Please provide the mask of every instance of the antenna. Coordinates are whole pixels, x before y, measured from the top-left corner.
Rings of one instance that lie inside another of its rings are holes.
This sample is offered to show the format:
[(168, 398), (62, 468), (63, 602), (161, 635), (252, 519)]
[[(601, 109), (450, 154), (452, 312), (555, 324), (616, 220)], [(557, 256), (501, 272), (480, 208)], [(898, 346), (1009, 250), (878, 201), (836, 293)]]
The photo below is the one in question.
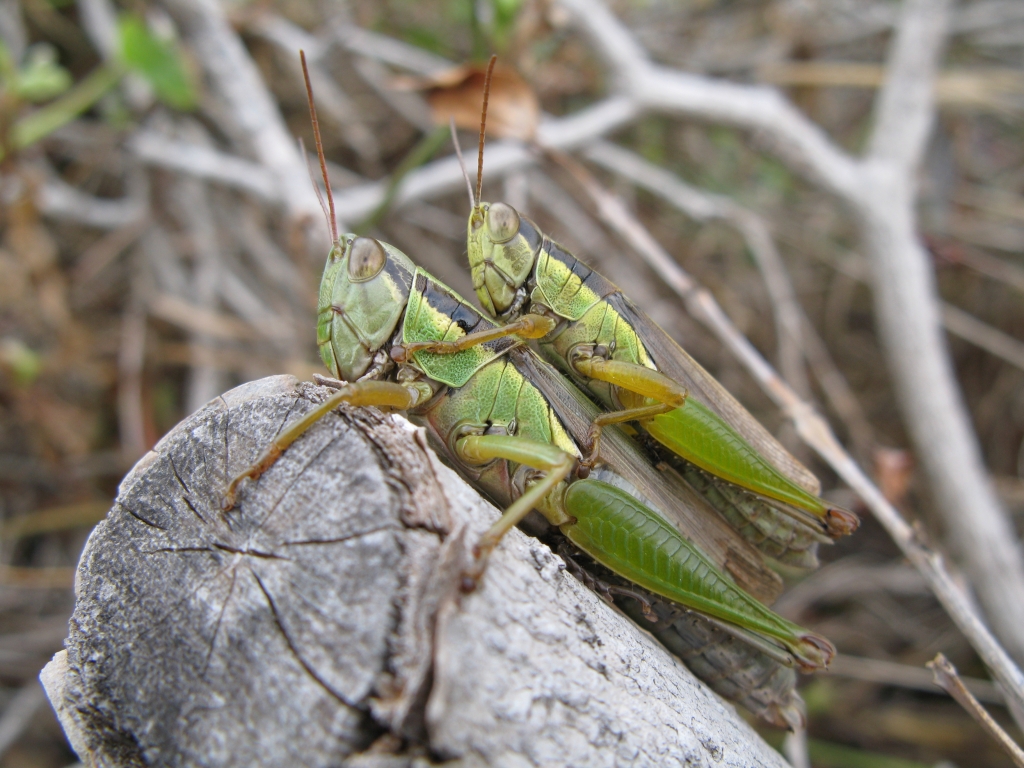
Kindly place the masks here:
[(327, 205), (322, 194), (318, 183), (315, 178), (313, 167), (308, 158), (302, 137), (298, 137), (298, 143), (302, 157), (306, 163), (308, 176), (325, 218), (325, 220), (330, 230), (330, 216)]
[(326, 164), (310, 78), (304, 50), (300, 50), (300, 57), (304, 78), (317, 151), (321, 172), (325, 185), (327, 198), (329, 205), (329, 223), (333, 243), (338, 242), (338, 236), (334, 202), (326, 167)]
[(476, 193), (475, 200), (479, 202), (482, 192), (482, 174), (484, 150), (486, 121), (491, 80), (497, 57), (495, 53), (490, 59), (485, 77), (483, 101), (478, 150), (478, 164)]
[(472, 209), (476, 207), (476, 200), (474, 197), (473, 187), (469, 177), (460, 145), (457, 134), (454, 115), (450, 116), (450, 128), (451, 136), (458, 159), (460, 167), (466, 183)]

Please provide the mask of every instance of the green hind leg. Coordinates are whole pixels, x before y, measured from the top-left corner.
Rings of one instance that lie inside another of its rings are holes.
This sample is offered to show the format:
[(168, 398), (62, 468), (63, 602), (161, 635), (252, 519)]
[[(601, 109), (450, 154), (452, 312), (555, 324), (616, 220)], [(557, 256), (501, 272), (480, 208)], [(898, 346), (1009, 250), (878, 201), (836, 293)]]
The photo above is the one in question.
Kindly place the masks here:
[[(646, 419), (643, 426), (649, 434), (674, 453), (713, 475), (748, 490), (805, 512), (823, 523), (830, 536), (834, 538), (852, 533), (860, 522), (853, 513), (825, 502), (792, 482), (745, 441), (743, 437), (717, 414), (696, 399), (687, 402), (687, 389), (659, 372), (634, 363), (603, 359), (582, 347), (569, 362), (580, 375), (612, 384), (623, 390), (648, 398), (666, 407), (659, 410), (653, 407), (646, 415), (641, 409), (625, 410), (607, 415), (616, 419), (607, 423)], [(596, 459), (596, 448), (592, 448), (583, 465), (590, 467)]]
[(459, 458), (471, 465), (485, 463), (494, 459), (504, 459), (545, 472), (544, 477), (530, 487), (506, 509), (501, 518), (488, 529), (474, 548), (475, 562), (468, 572), (464, 574), (463, 591), (472, 591), (484, 572), (489, 556), (504, 535), (533, 509), (538, 507), (556, 525), (566, 521), (554, 515), (551, 505), (545, 503), (547, 497), (572, 471), (577, 458), (550, 444), (508, 435), (472, 435), (458, 439), (455, 447)]
[(414, 389), (390, 382), (365, 381), (346, 384), (327, 400), (281, 432), (252, 465), (233, 479), (227, 489), (222, 507), (225, 512), (236, 506), (237, 488), (246, 477), (255, 481), (273, 465), (288, 447), (320, 419), (342, 403), (358, 406), (377, 406), (405, 410), (414, 406), (422, 396)]

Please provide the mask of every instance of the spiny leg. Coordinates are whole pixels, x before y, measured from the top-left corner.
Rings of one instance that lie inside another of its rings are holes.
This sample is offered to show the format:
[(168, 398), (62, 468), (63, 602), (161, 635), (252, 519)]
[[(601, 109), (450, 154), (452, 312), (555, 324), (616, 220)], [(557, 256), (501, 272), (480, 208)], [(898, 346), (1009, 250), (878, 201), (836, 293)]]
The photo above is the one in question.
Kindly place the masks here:
[(641, 406), (603, 414), (595, 419), (588, 437), (589, 445), (588, 455), (581, 464), (584, 477), (598, 460), (600, 434), (603, 427), (608, 425), (646, 419), (683, 407), (688, 396), (688, 389), (661, 373), (641, 365), (624, 361), (612, 360), (593, 354), (589, 348), (583, 346), (570, 356), (570, 364), (580, 375), (612, 384), (622, 389), (653, 400), (654, 404)]
[(588, 449), (587, 456), (580, 462), (578, 474), (582, 478), (586, 478), (599, 459), (601, 433), (604, 427), (625, 422), (643, 420), (674, 410), (677, 406), (666, 403), (657, 403), (652, 405), (599, 414), (592, 422), (588, 436)]
[(490, 554), (505, 534), (541, 502), (572, 470), (577, 458), (551, 444), (508, 435), (471, 435), (457, 440), (456, 450), (460, 458), (470, 464), (480, 464), (495, 459), (505, 459), (546, 472), (545, 476), (526, 490), (483, 535), (474, 549), (475, 563), (464, 576), (463, 591), (472, 591), (485, 570)]
[(321, 418), (344, 402), (357, 406), (377, 406), (405, 410), (412, 407), (418, 402), (420, 395), (416, 390), (391, 382), (366, 381), (346, 384), (323, 403), (283, 430), (250, 467), (234, 478), (228, 486), (222, 508), (225, 512), (235, 507), (238, 485), (246, 478), (256, 480), (272, 466), (287, 448)]

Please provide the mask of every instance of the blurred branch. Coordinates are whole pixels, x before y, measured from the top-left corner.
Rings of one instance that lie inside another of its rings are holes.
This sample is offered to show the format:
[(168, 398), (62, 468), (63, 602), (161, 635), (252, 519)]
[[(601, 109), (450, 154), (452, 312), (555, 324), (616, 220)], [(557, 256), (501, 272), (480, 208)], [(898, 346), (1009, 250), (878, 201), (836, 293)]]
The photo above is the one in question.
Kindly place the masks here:
[(145, 220), (149, 212), (148, 183), (142, 173), (128, 173), (129, 194), (125, 197), (118, 199), (100, 198), (89, 195), (70, 185), (55, 175), (48, 179), (41, 187), (37, 196), (36, 203), (42, 213), (53, 218), (67, 220), (103, 229), (117, 229), (138, 224)]
[(942, 320), (944, 327), (950, 332), (972, 343), (1024, 371), (1024, 343), (981, 321), (972, 315), (944, 301), (941, 305)]
[(27, 45), (28, 36), (21, 15), (21, 4), (16, 0), (0, 0), (0, 38), (7, 47), (13, 61), (20, 62), (24, 55)]
[(239, 130), (248, 139), (249, 147), (259, 161), (273, 173), (288, 211), (294, 216), (320, 216), (320, 208), (309, 182), (306, 166), (258, 69), (238, 35), (228, 22), (222, 6), (215, 0), (167, 0), (166, 6), (185, 31), (220, 101), (227, 106)]
[[(1024, 76), (1017, 70), (991, 67), (966, 70), (953, 69), (940, 73), (935, 84), (937, 104), (951, 107), (980, 109), (1002, 113), (1024, 110)], [(783, 86), (849, 87), (876, 88), (884, 83), (886, 70), (881, 65), (846, 62), (811, 61), (778, 63), (762, 69), (758, 74), (760, 81)]]
[(801, 727), (792, 731), (785, 736), (783, 743), (783, 752), (792, 767), (793, 768), (811, 768), (811, 763), (808, 750), (808, 741), (806, 728)]
[(331, 35), (337, 43), (352, 53), (395, 66), (422, 75), (434, 75), (453, 66), (448, 60), (392, 38), (363, 29), (347, 22), (341, 18), (331, 24)]
[(860, 183), (857, 162), (833, 144), (823, 130), (809, 120), (773, 88), (735, 84), (665, 68), (653, 64), (621, 23), (604, 4), (582, 0), (560, 0), (560, 4), (569, 10), (610, 66), (619, 93), (628, 98), (634, 109), (684, 113), (754, 131), (757, 139), (769, 143), (771, 149), (794, 167), (842, 197), (854, 196)]
[(303, 81), (297, 53), (300, 49), (306, 51), (312, 85), (321, 117), (327, 116), (338, 125), (345, 141), (369, 167), (365, 171), (376, 170), (380, 164), (380, 150), (375, 136), (362, 120), (361, 111), (334, 79), (327, 74), (319, 64), (326, 46), (322, 40), (279, 16), (265, 13), (258, 15), (255, 21), (249, 28), (279, 48), (298, 82)]
[(263, 165), (198, 144), (187, 143), (153, 130), (143, 129), (135, 132), (127, 142), (127, 148), (141, 160), (147, 163), (239, 189), (256, 195), (267, 202), (279, 205), (287, 204), (284, 193), (272, 171)]
[(145, 411), (143, 401), (143, 375), (146, 347), (146, 314), (144, 296), (144, 276), (136, 265), (136, 274), (132, 279), (128, 301), (121, 320), (121, 335), (117, 358), (118, 378), (117, 403), (120, 446), (125, 459), (131, 463), (137, 460), (148, 450), (145, 425)]
[(945, 690), (959, 703), (1006, 752), (1018, 768), (1024, 768), (1024, 752), (995, 721), (971, 693), (958, 675), (956, 669), (943, 654), (939, 653), (927, 666), (932, 670), (936, 684)]
[(25, 685), (12, 697), (0, 717), (0, 758), (4, 755), (30, 724), (37, 710), (45, 703), (46, 699), (42, 688), (37, 680), (33, 679)]
[(961, 554), (972, 583), (993, 626), (1017, 659), (1024, 659), (1024, 559), (1018, 539), (993, 490), (949, 360), (941, 330), (939, 305), (930, 259), (917, 234), (914, 209), (917, 165), (925, 146), (934, 113), (931, 85), (942, 45), (947, 1), (908, 0), (891, 55), (890, 75), (879, 97), (876, 127), (863, 168), (864, 192), (854, 200), (872, 265), (874, 295), (880, 331), (904, 415), (949, 534)]
[[(829, 668), (830, 674), (888, 686), (896, 686), (919, 691), (934, 692), (934, 676), (919, 666), (844, 654), (837, 654)], [(989, 680), (973, 678), (960, 678), (971, 694), (980, 700), (999, 705), (1005, 705), (1005, 698), (997, 686)]]

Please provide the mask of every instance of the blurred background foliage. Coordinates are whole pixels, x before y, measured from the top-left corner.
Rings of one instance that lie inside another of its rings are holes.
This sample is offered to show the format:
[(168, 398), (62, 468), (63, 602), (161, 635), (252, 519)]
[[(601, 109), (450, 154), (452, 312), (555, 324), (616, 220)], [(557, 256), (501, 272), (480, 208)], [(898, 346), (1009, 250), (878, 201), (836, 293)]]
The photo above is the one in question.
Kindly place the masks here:
[[(63, 766), (75, 761), (33, 680), (61, 644), (72, 605), (73, 568), (90, 526), (106, 513), (121, 475), (177, 421), (227, 387), (259, 376), (287, 372), (306, 377), (318, 369), (313, 330), (320, 253), (309, 222), (296, 222), (251, 186), (185, 174), (148, 160), (142, 141), (154, 135), (245, 159), (251, 151), (226, 108), (206, 87), (194, 45), (179, 32), (174, 1), (0, 0), (0, 767)], [(921, 180), (921, 234), (933, 253), (953, 360), (992, 474), (1020, 529), (1024, 507), (1024, 74), (1024, 5), (1014, 1), (974, 0), (958, 4), (939, 88), (940, 112)], [(319, 62), (334, 91), (319, 90), (326, 149), (336, 193), (376, 179), (393, 180), (451, 149), (432, 123), (421, 92), (394, 87), (401, 70), (349, 45), (357, 30), (369, 30), (454, 64), (482, 61), (493, 52), (520, 74), (545, 113), (565, 116), (598, 99), (608, 88), (600, 64), (557, 8), (538, 0), (256, 0), (224, 4), (294, 134), (313, 144), (295, 52), (280, 31), (326, 46)], [(920, 580), (870, 518), (860, 533), (825, 554), (826, 566), (782, 598), (782, 611), (832, 638), (849, 659), (832, 674), (805, 680), (814, 766), (999, 766), (1006, 760), (962, 711), (930, 684), (921, 665), (940, 649), (967, 675), (984, 676), (983, 668)], [(909, 451), (876, 335), (866, 274), (846, 211), (777, 162), (744, 132), (693, 121), (648, 115), (610, 138), (697, 187), (731, 197), (768, 221), (807, 315), (848, 395), (840, 408), (830, 384), (814, 381), (808, 392), (894, 502), (938, 541), (943, 537)], [(886, 0), (621, 0), (613, 5), (655, 59), (681, 69), (742, 82), (776, 84), (838, 143), (856, 153), (864, 141), (897, 6)], [(511, 200), (560, 241), (616, 281), (823, 477), (837, 501), (855, 503), (799, 445), (760, 390), (639, 261), (600, 225), (582, 192), (558, 168), (543, 165), (486, 181), (486, 197)], [(697, 222), (619, 178), (594, 171), (637, 212), (658, 240), (713, 293), (735, 322), (771, 360), (777, 355), (770, 300), (741, 235), (723, 222)], [(472, 295), (465, 263), (465, 194), (384, 206), (362, 224), (373, 235), (396, 244), (461, 293)], [(991, 684), (978, 683), (983, 696), (998, 702)]]

